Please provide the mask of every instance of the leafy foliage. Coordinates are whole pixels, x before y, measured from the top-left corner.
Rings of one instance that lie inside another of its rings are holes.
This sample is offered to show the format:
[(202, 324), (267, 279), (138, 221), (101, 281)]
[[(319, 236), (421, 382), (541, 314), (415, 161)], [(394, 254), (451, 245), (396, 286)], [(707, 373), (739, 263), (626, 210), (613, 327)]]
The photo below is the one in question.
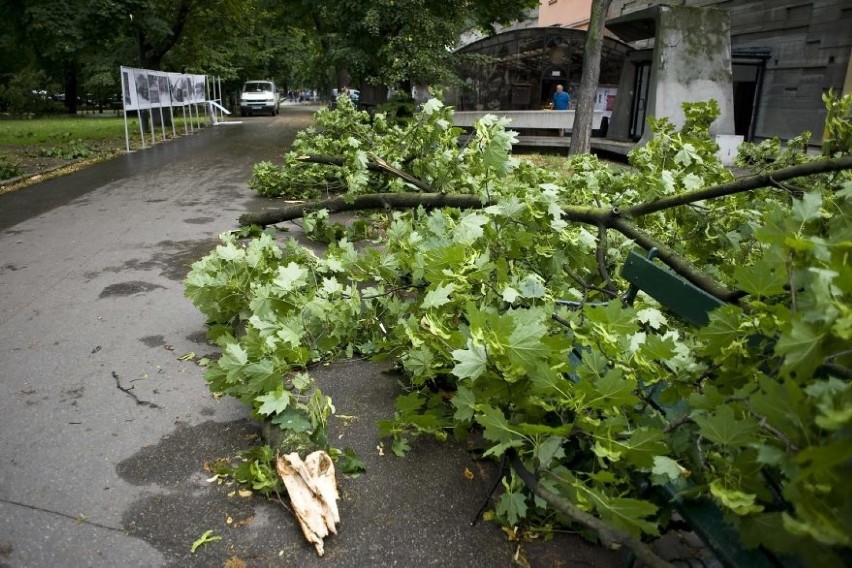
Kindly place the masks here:
[(73, 140), (61, 146), (42, 148), (40, 151), (40, 155), (48, 157), (60, 158), (62, 159), (69, 160), (92, 157), (95, 153), (88, 145), (81, 140)]
[[(226, 234), (220, 247), (192, 267), (185, 292), (207, 316), (224, 355), (205, 374), (212, 391), (235, 396), (285, 428), (321, 430), (330, 404), (311, 384), (310, 365), (339, 357), (393, 358), (407, 378), (407, 390), (380, 429), (398, 456), (408, 452), (417, 436), (462, 437), (474, 427), (483, 430), (485, 456), (499, 457), (511, 450), (540, 475), (546, 488), (617, 528), (636, 536), (656, 536), (668, 508), (641, 490), (637, 478), (714, 498), (750, 545), (799, 554), (815, 565), (840, 564), (837, 551), (852, 544), (846, 525), (852, 505), (849, 486), (852, 353), (852, 261), (852, 178), (849, 171), (796, 180), (796, 190), (767, 188), (654, 213), (632, 220), (724, 283), (748, 293), (740, 302), (717, 309), (704, 329), (691, 328), (641, 293), (633, 305), (623, 305), (614, 294), (627, 288), (614, 272), (634, 243), (620, 234), (565, 221), (568, 206), (627, 207), (731, 179), (718, 161), (708, 127), (718, 112), (711, 103), (686, 106), (687, 123), (679, 132), (665, 119), (652, 122), (655, 140), (630, 155), (633, 171), (613, 171), (590, 155), (571, 158), (572, 177), (552, 173), (510, 156), (513, 135), (494, 117), (483, 119), (467, 147), (456, 148), (448, 109), (433, 101), (407, 126), (389, 126), (379, 114), (370, 129), (364, 117), (345, 105), (318, 116), (318, 128), (303, 134), (281, 173), (290, 183), (343, 182), (351, 194), (412, 189), (399, 177), (374, 175), (365, 163), (380, 160), (412, 174), (439, 191), (474, 194), (483, 202), (482, 210), (416, 209), (379, 215), (387, 227), (380, 247), (356, 248), (349, 238), (338, 239), (320, 256), (290, 240), (279, 245), (268, 232), (246, 243)], [(566, 518), (526, 492), (514, 474), (509, 474), (495, 512), (507, 524)], [(291, 161), (308, 151), (343, 156), (345, 165), (334, 170)], [(763, 148), (761, 168), (811, 159), (801, 153)], [(848, 115), (828, 123), (831, 140), (849, 140)], [(847, 156), (852, 148), (838, 145), (830, 151)]]
[(18, 163), (10, 160), (0, 158), (0, 180), (7, 180), (21, 175), (23, 172)]

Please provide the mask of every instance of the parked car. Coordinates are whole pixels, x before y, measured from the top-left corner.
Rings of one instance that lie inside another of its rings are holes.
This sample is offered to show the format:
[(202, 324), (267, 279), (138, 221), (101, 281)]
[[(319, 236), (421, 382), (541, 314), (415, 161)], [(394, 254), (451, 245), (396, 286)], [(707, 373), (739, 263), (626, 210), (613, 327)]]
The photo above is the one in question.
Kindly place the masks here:
[(273, 81), (263, 80), (251, 80), (244, 83), (240, 96), (240, 113), (242, 117), (257, 112), (268, 112), (273, 116), (279, 113), (280, 105), (280, 96)]

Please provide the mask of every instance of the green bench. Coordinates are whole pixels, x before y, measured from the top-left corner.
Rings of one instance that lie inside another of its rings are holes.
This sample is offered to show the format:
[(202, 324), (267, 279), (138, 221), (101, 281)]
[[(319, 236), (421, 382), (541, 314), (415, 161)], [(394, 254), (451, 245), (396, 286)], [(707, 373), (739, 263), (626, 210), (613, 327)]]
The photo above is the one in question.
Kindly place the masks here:
[[(671, 485), (655, 488), (653, 497), (676, 510), (688, 527), (696, 533), (721, 563), (728, 567), (756, 568), (782, 566), (781, 561), (764, 549), (746, 549), (741, 542), (737, 531), (726, 522), (722, 511), (713, 500), (705, 496), (687, 499), (682, 498), (678, 489)], [(646, 257), (630, 251), (620, 274), (631, 285), (625, 297), (626, 303), (631, 304), (640, 290), (653, 298), (669, 311), (693, 325), (701, 327), (708, 324), (710, 312), (725, 304), (653, 260), (656, 252), (653, 248)], [(671, 409), (659, 404), (656, 390), (650, 394), (659, 410), (665, 412)]]

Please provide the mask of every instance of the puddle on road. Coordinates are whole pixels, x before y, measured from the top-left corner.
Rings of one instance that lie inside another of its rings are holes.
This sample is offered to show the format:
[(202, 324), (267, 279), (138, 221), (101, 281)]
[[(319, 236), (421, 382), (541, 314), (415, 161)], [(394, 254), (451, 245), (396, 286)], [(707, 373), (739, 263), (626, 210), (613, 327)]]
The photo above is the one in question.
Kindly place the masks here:
[(125, 480), (134, 485), (156, 484), (163, 486), (176, 485), (189, 479), (195, 474), (211, 475), (203, 470), (204, 462), (234, 455), (260, 441), (260, 429), (257, 423), (248, 419), (242, 419), (234, 422), (226, 423), (207, 421), (196, 426), (190, 427), (179, 423), (177, 429), (162, 438), (158, 444), (144, 447), (131, 457), (119, 463), (116, 467), (117, 473)]
[(114, 266), (108, 266), (99, 270), (86, 273), (85, 276), (89, 281), (105, 273), (120, 273), (128, 271), (144, 271), (160, 269), (160, 275), (174, 281), (182, 281), (188, 273), (193, 262), (197, 261), (214, 249), (220, 242), (217, 236), (204, 239), (187, 241), (162, 241), (155, 245), (159, 250), (146, 259), (136, 258), (125, 261), (122, 265)]
[(145, 345), (152, 348), (158, 347), (166, 345), (165, 339), (163, 335), (149, 335), (138, 339)]
[(184, 219), (184, 223), (191, 224), (207, 224), (212, 222), (217, 219), (213, 217), (198, 217), (192, 218)]
[[(142, 539), (165, 555), (167, 566), (222, 566), (235, 556), (251, 565), (274, 565), (280, 561), (278, 554), (283, 548), (306, 547), (289, 511), (259, 495), (245, 498), (230, 494), (236, 486), (205, 482), (212, 473), (204, 470), (204, 462), (232, 456), (259, 443), (260, 429), (255, 420), (243, 419), (227, 423), (209, 421), (190, 427), (182, 425), (154, 445), (145, 447), (116, 466), (118, 476), (136, 486), (155, 485), (159, 488), (140, 497), (122, 514), (122, 525), (129, 536)], [(191, 544), (208, 530), (223, 538), (190, 552)], [(213, 409), (202, 409), (202, 414), (209, 414)]]
[(159, 288), (164, 289), (166, 288), (160, 285), (142, 281), (129, 281), (110, 285), (104, 288), (99, 295), (100, 299), (111, 297), (123, 297), (130, 296), (141, 293), (146, 293)]

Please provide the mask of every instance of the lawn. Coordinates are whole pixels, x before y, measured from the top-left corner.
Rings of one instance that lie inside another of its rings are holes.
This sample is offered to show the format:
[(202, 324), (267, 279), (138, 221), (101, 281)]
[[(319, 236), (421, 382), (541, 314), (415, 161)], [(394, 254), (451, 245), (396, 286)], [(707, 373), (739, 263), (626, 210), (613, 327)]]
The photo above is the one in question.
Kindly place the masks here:
[[(0, 119), (0, 181), (23, 175), (40, 174), (73, 163), (103, 160), (126, 150), (124, 118), (98, 115), (82, 117), (52, 117), (32, 119)], [(131, 149), (140, 148), (139, 124), (135, 117), (127, 121)], [(175, 116), (175, 128), (180, 135), (184, 130), (183, 118)], [(146, 144), (150, 144), (150, 132), (146, 131)], [(158, 128), (156, 137), (161, 140), (162, 132)], [(171, 137), (170, 128), (165, 135)]]

